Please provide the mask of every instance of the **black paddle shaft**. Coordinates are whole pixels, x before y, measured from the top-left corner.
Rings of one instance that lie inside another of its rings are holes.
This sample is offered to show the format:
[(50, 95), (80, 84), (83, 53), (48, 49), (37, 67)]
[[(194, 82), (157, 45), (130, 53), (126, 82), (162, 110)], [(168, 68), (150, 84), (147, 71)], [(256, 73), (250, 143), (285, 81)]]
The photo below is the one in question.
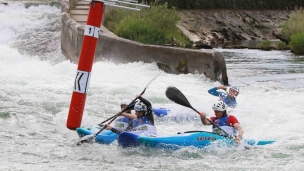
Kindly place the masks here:
[[(180, 90), (175, 87), (171, 86), (169, 86), (166, 90), (166, 94), (167, 98), (176, 103), (189, 108), (193, 109), (195, 112), (199, 113), (196, 109), (192, 107), (192, 106), (184, 95)], [(228, 136), (229, 136), (229, 134), (219, 127), (213, 122), (209, 119), (208, 118), (204, 118), (207, 120), (216, 127), (222, 131)]]
[[(94, 136), (89, 135), (82, 137), (80, 141), (77, 143), (75, 144), (80, 145), (85, 142), (89, 142), (91, 141), (101, 132), (108, 126), (106, 125), (104, 125), (98, 132), (93, 135)], [(133, 102), (138, 98), (135, 98), (126, 108), (116, 115), (112, 117), (110, 118), (112, 118), (108, 124), (110, 124), (119, 116), (124, 112), (130, 109), (133, 104)]]
[[(148, 86), (163, 72), (161, 72), (159, 73), (151, 80), (150, 81), (146, 86), (142, 92), (141, 91), (140, 95), (143, 95), (145, 92)], [(114, 118), (116, 119), (117, 117), (117, 115), (115, 115), (111, 117), (104, 121), (99, 124), (100, 125), (101, 125), (106, 122)], [(136, 97), (130, 104), (134, 103), (137, 99)]]
[[(124, 112), (131, 109), (131, 106), (133, 106), (135, 101), (137, 100), (137, 96), (126, 108), (119, 113), (113, 116), (105, 121), (101, 122), (101, 124), (102, 124), (108, 121), (109, 120), (111, 121), (107, 124), (110, 124), (119, 116)], [(82, 143), (91, 141), (93, 139), (108, 126), (106, 125), (104, 125), (99, 131), (92, 136), (90, 135), (86, 136), (82, 138), (81, 139), (77, 144), (77, 145), (81, 145)], [(145, 92), (148, 86), (163, 72), (158, 73), (150, 82), (149, 82), (141, 93), (140, 95), (143, 95)]]
[[(125, 111), (127, 111), (133, 108), (134, 103), (135, 105), (135, 100), (138, 98), (136, 98), (131, 102), (129, 108), (128, 106), (124, 109), (128, 109)], [(117, 117), (117, 115), (115, 115), (111, 117), (104, 121), (99, 124), (100, 125), (101, 125), (106, 122), (114, 118), (116, 119)]]

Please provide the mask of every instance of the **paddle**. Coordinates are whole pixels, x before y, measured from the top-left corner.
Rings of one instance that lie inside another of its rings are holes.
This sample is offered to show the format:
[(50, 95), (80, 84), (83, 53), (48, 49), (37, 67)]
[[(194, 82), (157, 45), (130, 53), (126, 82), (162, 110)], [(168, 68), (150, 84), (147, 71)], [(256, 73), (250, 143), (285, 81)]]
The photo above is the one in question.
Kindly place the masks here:
[[(98, 125), (102, 126), (102, 124), (116, 117), (118, 115), (115, 115), (113, 116), (98, 124)], [(134, 107), (135, 101), (133, 100), (130, 104), (130, 106), (127, 111), (131, 109), (132, 109), (133, 105)], [(136, 100), (136, 99), (135, 98), (135, 100)], [(132, 104), (132, 102), (133, 102), (133, 103)], [(127, 108), (127, 107), (126, 106), (126, 108)]]
[[(146, 90), (150, 83), (154, 81), (162, 72), (161, 72), (157, 74), (146, 86), (143, 91), (140, 95), (144, 94)], [(100, 125), (101, 125), (106, 122), (112, 119), (118, 115), (115, 115), (111, 117), (104, 121), (99, 124)], [(136, 99), (134, 99), (130, 104), (134, 103)]]
[[(167, 98), (168, 98), (172, 101), (183, 106), (190, 108), (196, 112), (199, 113), (195, 108), (193, 108), (187, 99), (182, 92), (175, 87), (169, 86), (166, 90), (166, 94)], [(216, 127), (222, 131), (229, 137), (229, 134), (219, 127), (213, 122), (209, 119), (208, 118), (204, 118), (207, 120), (211, 123)]]
[[(76, 145), (80, 145), (85, 142), (89, 142), (91, 141), (101, 132), (108, 126), (106, 125), (104, 125), (97, 133), (89, 135), (87, 135), (81, 138), (79, 142), (77, 143), (76, 144)], [(112, 118), (108, 124), (110, 124), (120, 115), (124, 112), (128, 110), (129, 110), (130, 107), (132, 103), (130, 103), (126, 108)], [(136, 98), (132, 101), (134, 101), (138, 98)]]
[[(104, 125), (97, 133), (89, 135), (82, 137), (78, 143), (76, 143), (76, 145), (80, 145), (85, 142), (89, 142), (91, 141), (101, 132), (108, 126), (106, 125)], [(133, 104), (137, 99), (136, 97), (126, 108), (119, 113), (111, 117), (113, 119), (106, 119), (111, 121), (107, 124), (110, 124), (119, 116), (124, 112), (130, 110), (130, 107), (134, 105)], [(140, 96), (144, 94), (147, 88), (151, 83), (152, 82), (163, 72), (161, 72), (158, 74), (149, 82), (141, 93)], [(101, 123), (107, 122), (105, 121)]]

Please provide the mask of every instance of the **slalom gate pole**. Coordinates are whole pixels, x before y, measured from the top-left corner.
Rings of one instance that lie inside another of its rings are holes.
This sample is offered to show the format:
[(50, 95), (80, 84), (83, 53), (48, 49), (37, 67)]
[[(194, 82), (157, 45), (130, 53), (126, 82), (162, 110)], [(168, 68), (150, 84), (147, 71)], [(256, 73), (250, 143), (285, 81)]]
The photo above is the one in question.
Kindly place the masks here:
[(72, 96), (66, 125), (68, 129), (74, 130), (79, 127), (80, 127), (82, 119), (84, 109), (85, 105), (86, 97), (88, 90), (91, 73), (96, 48), (99, 36), (100, 27), (102, 22), (104, 6), (104, 3), (100, 1), (91, 1), (90, 5), (87, 22), (85, 28), (83, 41), (77, 70), (76, 76), (74, 84)]

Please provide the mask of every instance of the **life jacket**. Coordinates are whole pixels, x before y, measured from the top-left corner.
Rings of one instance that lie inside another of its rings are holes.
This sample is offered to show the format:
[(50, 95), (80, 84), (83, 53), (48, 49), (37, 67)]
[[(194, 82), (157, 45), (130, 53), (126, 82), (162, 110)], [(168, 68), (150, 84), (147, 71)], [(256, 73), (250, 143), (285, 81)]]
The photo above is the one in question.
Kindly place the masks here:
[(144, 115), (143, 117), (135, 119), (132, 122), (132, 132), (133, 132), (142, 136), (156, 136), (156, 129), (155, 127), (150, 120), (148, 120)]
[(219, 96), (221, 101), (225, 102), (229, 107), (235, 108), (237, 105), (236, 99), (233, 96), (232, 98), (227, 95), (229, 94), (225, 91), (224, 93), (224, 91), (220, 91), (215, 87), (213, 88), (209, 90), (208, 89), (208, 93), (209, 93), (215, 96)]
[[(237, 131), (232, 125), (228, 125), (228, 121), (229, 115), (218, 119), (219, 118), (214, 118), (214, 124), (221, 128), (223, 130), (228, 134), (228, 136), (235, 136), (237, 135)], [(215, 126), (213, 124), (212, 129), (213, 127), (213, 133), (219, 134), (220, 135), (227, 136), (225, 133)]]
[(126, 117), (119, 117), (116, 121), (113, 127), (119, 130), (125, 130), (128, 126), (128, 125), (131, 120), (132, 119), (130, 119)]
[(236, 107), (237, 105), (236, 99), (232, 97), (232, 98), (227, 95), (229, 94), (225, 93), (222, 93), (220, 96), (220, 100), (224, 102), (230, 107)]

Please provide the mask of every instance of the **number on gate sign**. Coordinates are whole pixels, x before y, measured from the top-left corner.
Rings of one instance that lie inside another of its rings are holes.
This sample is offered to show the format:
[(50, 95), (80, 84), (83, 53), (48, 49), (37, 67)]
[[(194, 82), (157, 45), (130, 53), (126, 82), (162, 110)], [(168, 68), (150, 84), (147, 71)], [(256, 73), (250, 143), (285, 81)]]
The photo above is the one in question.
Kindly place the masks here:
[(90, 72), (80, 71), (78, 69), (74, 84), (74, 90), (72, 91), (77, 92), (81, 93), (86, 94), (88, 89), (90, 77)]
[(84, 35), (93, 37), (98, 38), (99, 36), (99, 34), (100, 28), (94, 26), (88, 25), (87, 26), (86, 24), (85, 29)]

